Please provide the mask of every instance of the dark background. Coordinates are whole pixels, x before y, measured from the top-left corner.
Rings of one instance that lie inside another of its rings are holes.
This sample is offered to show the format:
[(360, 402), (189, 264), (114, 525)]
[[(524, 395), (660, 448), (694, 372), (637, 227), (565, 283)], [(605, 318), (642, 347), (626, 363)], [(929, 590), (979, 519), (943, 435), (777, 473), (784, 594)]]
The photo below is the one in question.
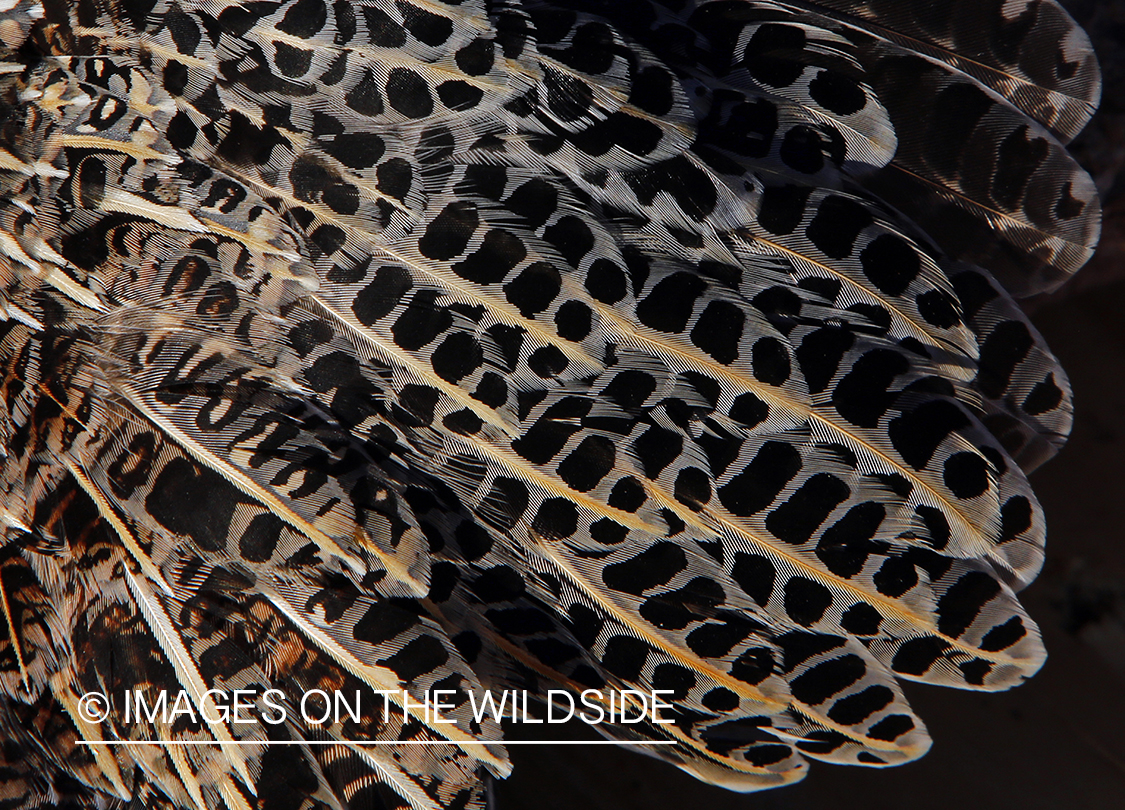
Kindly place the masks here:
[[(1036, 323), (1070, 375), (1076, 398), (1076, 421), (1068, 447), (1031, 478), (1048, 520), (1048, 559), (1041, 576), (1020, 598), (1039, 625), (1050, 657), (1042, 671), (1027, 684), (1007, 693), (983, 694), (905, 683), (907, 696), (935, 739), (932, 751), (920, 761), (894, 769), (847, 768), (813, 762), (808, 779), (795, 786), (744, 796), (706, 785), (671, 766), (617, 747), (511, 746), (514, 774), (496, 787), (498, 810), (711, 810), (802, 810), (814, 808), (881, 810), (992, 809), (1051, 810), (1125, 807), (1125, 358), (1125, 0), (1063, 0), (1091, 34), (1103, 65), (1105, 87), (1101, 110), (1072, 149), (1097, 180), (1107, 216), (1097, 257), (1059, 292), (1027, 303)], [(512, 727), (510, 739), (536, 739), (538, 726)], [(581, 726), (552, 732), (577, 738), (592, 733)]]

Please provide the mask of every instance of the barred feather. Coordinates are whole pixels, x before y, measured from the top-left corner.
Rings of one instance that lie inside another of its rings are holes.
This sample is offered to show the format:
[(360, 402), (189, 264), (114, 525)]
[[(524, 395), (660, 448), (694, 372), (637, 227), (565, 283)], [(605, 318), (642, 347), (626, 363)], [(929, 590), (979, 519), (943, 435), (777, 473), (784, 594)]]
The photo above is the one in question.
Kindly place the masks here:
[[(409, 806), (421, 810), (484, 807), (484, 775), (509, 772), (499, 722), (474, 718), (470, 694), (524, 688), (538, 707), (550, 689), (671, 690), (671, 723), (607, 723), (599, 729), (620, 743), (661, 742), (652, 752), (704, 780), (747, 792), (801, 780), (810, 760), (880, 767), (923, 756), (931, 740), (901, 691), (900, 679), (982, 690), (1008, 689), (1035, 673), (1045, 658), (1038, 631), (1016, 597), (1043, 566), (1045, 525), (1026, 475), (1061, 447), (1072, 420), (1067, 377), (1012, 298), (1061, 284), (1093, 251), (1100, 211), (1091, 181), (1064, 150), (1095, 107), (1101, 84), (1088, 40), (1054, 2), (946, 4), (783, 0), (472, 0), (35, 2), (14, 0), (0, 18), (0, 529), (0, 724), (7, 735), (0, 798), (24, 806), (216, 808)], [(317, 689), (364, 695), (361, 720), (246, 726), (211, 718), (209, 689), (252, 689), (259, 712), (269, 687), (291, 695)], [(203, 721), (124, 723), (120, 696), (183, 692)], [(449, 716), (402, 719), (402, 703), (437, 688), (455, 694)], [(109, 717), (94, 723), (78, 707), (90, 690), (112, 695)]]

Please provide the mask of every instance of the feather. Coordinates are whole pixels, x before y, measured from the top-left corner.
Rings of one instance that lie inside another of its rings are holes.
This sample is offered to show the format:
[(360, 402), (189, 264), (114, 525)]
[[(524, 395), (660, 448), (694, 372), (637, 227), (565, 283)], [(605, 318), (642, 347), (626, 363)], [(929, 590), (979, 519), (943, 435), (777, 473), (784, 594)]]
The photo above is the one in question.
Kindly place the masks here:
[[(1101, 84), (1088, 40), (1055, 3), (884, 3), (855, 0), (542, 0), (49, 3), (14, 0), (0, 27), (0, 459), (0, 724), (10, 738), (0, 796), (26, 806), (217, 808), (407, 806), (419, 810), (483, 808), (486, 778), (510, 772), (499, 718), (477, 714), (479, 696), (521, 689), (540, 714), (552, 690), (666, 690), (670, 723), (611, 717), (597, 729), (715, 784), (746, 792), (804, 779), (811, 760), (882, 768), (922, 757), (931, 739), (900, 688), (905, 679), (988, 692), (1020, 684), (1045, 660), (1037, 627), (1016, 596), (1043, 566), (1045, 527), (1026, 475), (1062, 446), (1073, 413), (1065, 374), (1012, 298), (1061, 284), (1092, 252), (1100, 214), (1092, 183), (1063, 147), (1094, 111)], [(277, 689), (286, 718), (251, 728), (220, 718), (212, 690), (242, 689), (261, 713)], [(311, 722), (293, 710), (310, 689), (363, 696), (360, 715)], [(124, 720), (131, 696), (149, 702), (182, 693), (179, 721)], [(456, 696), (445, 713), (406, 718), (408, 704), (442, 688)], [(83, 694), (106, 693), (111, 713), (97, 722), (82, 712)]]

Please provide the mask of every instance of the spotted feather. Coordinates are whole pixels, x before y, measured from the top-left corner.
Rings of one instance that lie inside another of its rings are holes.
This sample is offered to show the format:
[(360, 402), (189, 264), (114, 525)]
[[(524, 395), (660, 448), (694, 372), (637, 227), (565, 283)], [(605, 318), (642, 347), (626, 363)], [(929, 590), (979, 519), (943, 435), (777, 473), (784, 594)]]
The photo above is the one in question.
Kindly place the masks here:
[[(600, 730), (621, 743), (663, 742), (651, 752), (707, 782), (746, 792), (801, 780), (811, 760), (882, 768), (922, 757), (931, 739), (900, 688), (904, 679), (989, 692), (1019, 684), (1045, 660), (1037, 627), (1016, 597), (1043, 566), (1045, 522), (1026, 475), (1062, 445), (1073, 412), (1066, 376), (1012, 298), (1061, 284), (1092, 252), (1099, 213), (1092, 183), (1063, 147), (1093, 113), (1101, 83), (1088, 41), (1054, 2), (947, 4), (777, 0), (362, 0), (9, 2), (0, 23), (0, 651), (0, 724), (7, 735), (0, 798), (24, 806), (217, 808), (408, 806), (421, 810), (484, 808), (485, 776), (509, 772), (499, 722), (473, 716), (483, 690), (525, 690), (536, 713), (550, 690), (668, 690), (672, 723), (605, 722)], [(359, 720), (247, 727), (221, 720), (124, 723), (121, 695), (184, 691), (192, 708), (211, 707), (207, 689), (252, 689), (259, 711), (267, 688), (356, 692), (367, 701)], [(457, 696), (447, 718), (402, 719), (402, 703), (443, 687)], [(95, 723), (78, 709), (86, 691), (112, 694), (110, 716)]]

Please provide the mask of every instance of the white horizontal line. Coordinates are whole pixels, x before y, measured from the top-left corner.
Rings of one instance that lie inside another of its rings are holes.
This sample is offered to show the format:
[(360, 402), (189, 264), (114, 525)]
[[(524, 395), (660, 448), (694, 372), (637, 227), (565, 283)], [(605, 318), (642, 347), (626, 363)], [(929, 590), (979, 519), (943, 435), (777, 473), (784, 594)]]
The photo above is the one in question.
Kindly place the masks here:
[(480, 745), (667, 745), (676, 744), (676, 741), (636, 741), (622, 742), (611, 740), (594, 740), (590, 741), (572, 740), (526, 741), (527, 740), (457, 742), (425, 740), (399, 741), (250, 741), (187, 741), (183, 740), (99, 741), (82, 741), (77, 744), (86, 746), (105, 745), (136, 746), (141, 745), (183, 746), (244, 745), (352, 745), (356, 746), (401, 745), (455, 745), (459, 746)]

